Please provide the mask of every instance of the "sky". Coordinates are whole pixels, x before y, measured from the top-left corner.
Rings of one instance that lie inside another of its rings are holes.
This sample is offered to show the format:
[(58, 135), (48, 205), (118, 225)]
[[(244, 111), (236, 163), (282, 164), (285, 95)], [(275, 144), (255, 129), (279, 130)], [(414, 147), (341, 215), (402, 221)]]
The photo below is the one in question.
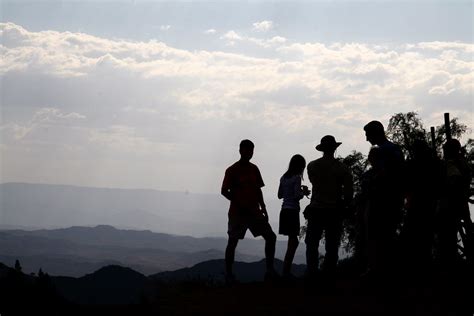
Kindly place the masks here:
[(391, 115), (400, 112), (417, 111), (427, 127), (442, 124), (444, 112), (449, 112), (472, 128), (474, 63), (473, 58), (473, 5), (471, 1), (217, 1), (213, 2), (113, 1), (2, 1), (0, 21), (1, 78), (0, 147), (0, 182), (27, 182), (122, 188), (150, 188), (159, 190), (219, 193), (225, 169), (239, 158), (238, 143), (247, 137), (256, 144), (253, 162), (259, 166), (265, 182), (264, 196), (275, 199), (280, 176), (284, 173), (292, 154), (302, 154), (308, 162), (321, 156), (314, 148), (324, 134), (332, 134), (342, 143), (337, 154), (344, 155), (355, 149), (367, 154), (369, 148), (362, 127), (371, 120), (379, 120), (386, 126)]

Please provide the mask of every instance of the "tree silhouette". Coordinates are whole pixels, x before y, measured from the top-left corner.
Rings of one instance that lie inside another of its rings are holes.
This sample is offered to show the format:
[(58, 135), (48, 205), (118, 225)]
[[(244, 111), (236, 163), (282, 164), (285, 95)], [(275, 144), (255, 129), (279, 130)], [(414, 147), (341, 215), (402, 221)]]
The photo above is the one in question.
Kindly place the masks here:
[(16, 259), (15, 264), (15, 270), (18, 272), (22, 272), (22, 268), (20, 263), (18, 259)]
[[(424, 128), (422, 120), (419, 117), (417, 112), (411, 111), (413, 112), (401, 113), (396, 113), (390, 118), (386, 133), (389, 139), (400, 146), (406, 157), (409, 158), (413, 156), (413, 144), (415, 140), (423, 140), (429, 143), (431, 142), (431, 134)], [(435, 143), (432, 145), (438, 154), (442, 154), (442, 147), (446, 140), (446, 127), (444, 123), (435, 128)], [(450, 120), (450, 129), (452, 137), (459, 139), (469, 130), (467, 126), (459, 121), (456, 117)], [(469, 139), (464, 147), (468, 146), (472, 149), (474, 140)]]
[(429, 136), (425, 129), (421, 120), (416, 112), (409, 112), (407, 113), (396, 113), (390, 118), (386, 133), (389, 139), (393, 142), (399, 145), (406, 156), (409, 157), (413, 155), (412, 151), (413, 143), (416, 140), (422, 139), (427, 141)]

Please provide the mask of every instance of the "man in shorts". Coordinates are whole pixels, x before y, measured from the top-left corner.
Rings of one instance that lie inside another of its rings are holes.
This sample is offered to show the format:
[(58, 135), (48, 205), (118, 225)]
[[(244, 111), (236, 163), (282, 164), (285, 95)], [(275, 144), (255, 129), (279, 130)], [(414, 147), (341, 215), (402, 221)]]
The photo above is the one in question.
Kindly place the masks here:
[(236, 249), (239, 239), (243, 239), (248, 228), (254, 237), (261, 236), (265, 239), (265, 250), (267, 273), (266, 271), (265, 280), (277, 276), (274, 267), (274, 261), (276, 237), (268, 221), (268, 216), (261, 189), (264, 185), (264, 183), (258, 167), (250, 162), (253, 155), (254, 145), (251, 141), (246, 139), (241, 141), (239, 151), (241, 156), (240, 160), (235, 163), (226, 170), (221, 190), (221, 194), (231, 201), (228, 216), (228, 235), (229, 237), (225, 255), (226, 269), (226, 281), (231, 282), (235, 280), (232, 269)]

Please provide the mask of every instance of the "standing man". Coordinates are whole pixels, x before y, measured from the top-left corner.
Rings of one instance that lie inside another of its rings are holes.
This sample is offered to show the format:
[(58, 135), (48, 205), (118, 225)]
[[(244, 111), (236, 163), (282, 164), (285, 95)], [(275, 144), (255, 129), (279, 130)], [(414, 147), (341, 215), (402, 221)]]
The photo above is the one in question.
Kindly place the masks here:
[(386, 137), (383, 125), (378, 121), (372, 121), (364, 126), (366, 138), (371, 144), (378, 147), (378, 152), (375, 163), (378, 167), (375, 175), (377, 185), (372, 190), (369, 203), (370, 203), (368, 214), (368, 238), (374, 244), (368, 255), (368, 272), (377, 272), (375, 273), (387, 272), (395, 263), (397, 248), (397, 229), (401, 219), (404, 200), (403, 180), (404, 158), (403, 154), (399, 146), (389, 141)]
[(330, 135), (326, 135), (321, 140), (320, 144), (316, 146), (316, 150), (323, 152), (323, 157), (313, 161), (308, 164), (307, 169), (309, 179), (312, 184), (312, 191), (311, 202), (304, 212), (305, 217), (308, 221), (305, 241), (307, 248), (306, 252), (308, 272), (310, 276), (314, 275), (318, 269), (318, 259), (319, 255), (318, 250), (320, 240), (324, 230), (325, 236), (325, 248), (326, 252), (323, 266), (323, 270), (330, 273), (334, 272), (338, 259), (338, 252), (342, 231), (342, 222), (344, 213), (344, 209), (348, 207), (352, 200), (353, 194), (353, 181), (351, 173), (348, 167), (334, 157), (335, 151), (341, 143), (336, 141), (334, 137)]
[(274, 261), (276, 237), (268, 221), (268, 216), (261, 189), (264, 185), (264, 183), (258, 167), (250, 162), (254, 151), (254, 143), (247, 139), (241, 141), (239, 150), (241, 158), (226, 170), (221, 190), (221, 194), (231, 201), (228, 216), (228, 235), (229, 237), (225, 255), (226, 269), (226, 282), (230, 283), (235, 280), (232, 269), (235, 255), (235, 250), (239, 240), (244, 238), (248, 228), (255, 237), (262, 236), (265, 240), (265, 250), (267, 273), (266, 271), (265, 280), (277, 276), (274, 267)]

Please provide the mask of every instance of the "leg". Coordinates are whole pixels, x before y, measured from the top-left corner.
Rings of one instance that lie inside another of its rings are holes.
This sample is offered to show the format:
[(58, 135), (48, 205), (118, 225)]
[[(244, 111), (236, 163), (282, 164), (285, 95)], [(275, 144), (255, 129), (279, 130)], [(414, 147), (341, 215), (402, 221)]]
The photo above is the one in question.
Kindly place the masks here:
[(275, 252), (276, 240), (276, 236), (268, 223), (268, 227), (267, 227), (262, 235), (265, 241), (265, 249), (266, 263), (267, 271), (273, 271), (274, 269), (274, 260)]
[(325, 248), (326, 252), (324, 262), (324, 269), (330, 272), (334, 271), (336, 267), (338, 259), (338, 251), (340, 243), (341, 236), (342, 230), (342, 222), (337, 216), (333, 216), (335, 217), (330, 219), (325, 231)]
[(284, 260), (283, 273), (283, 275), (290, 275), (292, 263), (294, 258), (295, 253), (299, 243), (297, 235), (291, 235), (289, 236), (288, 237), (288, 244), (287, 249)]
[(319, 244), (322, 234), (322, 227), (320, 219), (308, 219), (307, 229), (306, 234), (305, 240), (306, 246), (306, 255), (307, 267), (309, 274), (314, 273), (318, 270), (319, 260), (319, 254), (318, 250)]
[(239, 239), (233, 237), (229, 237), (228, 242), (225, 253), (226, 274), (230, 277), (233, 273), (232, 268), (234, 262), (235, 252)]

